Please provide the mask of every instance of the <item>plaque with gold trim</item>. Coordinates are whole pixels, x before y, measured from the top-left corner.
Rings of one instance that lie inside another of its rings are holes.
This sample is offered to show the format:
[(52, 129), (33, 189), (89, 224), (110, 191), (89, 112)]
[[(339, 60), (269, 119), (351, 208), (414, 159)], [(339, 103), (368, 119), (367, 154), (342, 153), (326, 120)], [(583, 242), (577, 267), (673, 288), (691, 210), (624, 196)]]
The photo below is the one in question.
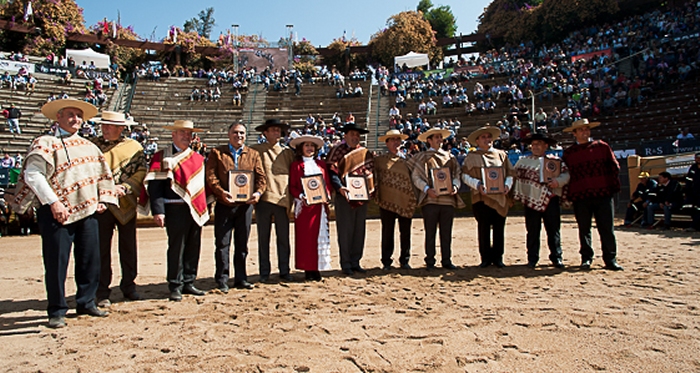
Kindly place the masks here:
[(439, 196), (442, 195), (450, 195), (453, 189), (451, 175), (449, 167), (442, 167), (440, 168), (433, 168), (430, 173), (432, 185), (433, 188)]
[(367, 180), (365, 176), (355, 176), (348, 175), (346, 178), (346, 186), (349, 190), (348, 195), (348, 201), (365, 201), (369, 200), (369, 194), (367, 186)]
[(544, 157), (540, 157), (540, 182), (547, 183), (556, 178), (560, 175), (561, 171), (561, 160)]
[(485, 188), (486, 194), (502, 194), (505, 190), (505, 182), (503, 168), (501, 167), (484, 167), (481, 169), (482, 175), (482, 182)]
[(229, 191), (233, 197), (233, 202), (245, 202), (249, 200), (253, 193), (253, 172), (244, 170), (231, 170), (229, 173)]
[(302, 187), (307, 200), (307, 204), (311, 205), (316, 204), (323, 204), (328, 203), (329, 198), (326, 189), (325, 181), (322, 174), (316, 174), (302, 177)]

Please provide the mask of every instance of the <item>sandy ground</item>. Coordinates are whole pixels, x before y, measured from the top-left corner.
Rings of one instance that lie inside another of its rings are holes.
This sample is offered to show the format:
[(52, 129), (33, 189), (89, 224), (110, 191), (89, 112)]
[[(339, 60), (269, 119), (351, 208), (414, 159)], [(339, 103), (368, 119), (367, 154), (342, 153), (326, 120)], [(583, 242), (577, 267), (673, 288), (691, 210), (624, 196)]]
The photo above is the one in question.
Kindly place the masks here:
[[(618, 230), (619, 262), (626, 268), (622, 273), (603, 270), (598, 241), (593, 271), (579, 271), (577, 230), (571, 216), (566, 216), (562, 226), (565, 270), (549, 267), (545, 248), (538, 269), (526, 268), (524, 218), (508, 218), (505, 269), (479, 269), (474, 218), (457, 218), (453, 235), (453, 260), (459, 270), (424, 270), (422, 221), (414, 220), (412, 270), (380, 270), (380, 221), (369, 221), (363, 265), (370, 270), (366, 275), (344, 276), (337, 270), (326, 273), (322, 283), (303, 282), (303, 274), (296, 271), (293, 283), (258, 284), (254, 290), (234, 290), (225, 295), (213, 289), (213, 227), (204, 228), (200, 275), (195, 285), (210, 292), (201, 298), (187, 295), (181, 303), (168, 302), (165, 275), (166, 236), (163, 229), (139, 229), (140, 257), (139, 290), (147, 300), (125, 303), (117, 287), (113, 292), (109, 318), (76, 317), (70, 310), (67, 329), (53, 330), (46, 328), (46, 304), (39, 236), (0, 238), (1, 285), (0, 290), (0, 371), (5, 372), (523, 372), (700, 372), (700, 284), (698, 256), (700, 235), (674, 231)], [(252, 230), (248, 267), (251, 281), (257, 281), (256, 230)], [(67, 287), (73, 306), (75, 285), (70, 266)], [(333, 242), (334, 268), (338, 268), (337, 245)]]

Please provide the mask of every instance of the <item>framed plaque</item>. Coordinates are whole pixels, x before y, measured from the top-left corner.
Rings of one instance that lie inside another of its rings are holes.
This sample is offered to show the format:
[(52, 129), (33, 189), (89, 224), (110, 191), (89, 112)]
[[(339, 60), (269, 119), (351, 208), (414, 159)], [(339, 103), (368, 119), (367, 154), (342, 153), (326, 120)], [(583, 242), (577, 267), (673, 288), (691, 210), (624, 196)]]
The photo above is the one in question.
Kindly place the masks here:
[(313, 175), (302, 177), (302, 184), (303, 190), (307, 200), (307, 204), (311, 205), (316, 204), (323, 204), (328, 203), (329, 198), (326, 191), (326, 187), (324, 179), (322, 174)]
[(365, 201), (369, 200), (369, 194), (367, 186), (367, 181), (365, 176), (355, 176), (348, 175), (346, 178), (346, 185), (349, 190), (348, 197), (348, 201)]
[(482, 182), (485, 188), (486, 194), (502, 194), (505, 190), (505, 183), (504, 172), (502, 167), (484, 167), (481, 169), (482, 175)]
[(452, 184), (450, 169), (447, 167), (440, 168), (431, 169), (431, 173), (430, 173), (432, 185), (438, 195), (450, 195), (453, 189)]
[(561, 161), (557, 159), (553, 159), (545, 157), (540, 157), (540, 182), (547, 183), (552, 180), (556, 178), (560, 175), (561, 171)]
[(253, 193), (253, 172), (251, 171), (233, 170), (229, 172), (229, 191), (232, 195), (235, 202), (245, 202), (250, 199)]

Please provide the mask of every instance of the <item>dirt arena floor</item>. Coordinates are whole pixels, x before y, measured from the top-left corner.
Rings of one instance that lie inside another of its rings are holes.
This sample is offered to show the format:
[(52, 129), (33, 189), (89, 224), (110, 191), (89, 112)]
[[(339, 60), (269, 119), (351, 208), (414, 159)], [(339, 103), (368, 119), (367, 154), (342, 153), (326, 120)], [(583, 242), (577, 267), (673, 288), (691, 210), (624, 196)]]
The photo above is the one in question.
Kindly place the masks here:
[[(509, 267), (480, 269), (476, 244), (476, 225), (473, 218), (458, 218), (453, 233), (453, 260), (459, 270), (424, 270), (422, 220), (414, 220), (412, 270), (380, 270), (380, 221), (368, 221), (364, 265), (369, 273), (347, 277), (338, 270), (337, 243), (333, 242), (333, 268), (320, 283), (303, 281), (303, 273), (294, 273), (296, 282), (259, 284), (252, 290), (236, 290), (223, 294), (214, 289), (213, 226), (205, 227), (198, 285), (209, 293), (202, 297), (185, 296), (181, 303), (169, 302), (165, 274), (166, 231), (152, 227), (139, 230), (139, 290), (146, 300), (125, 303), (118, 288), (113, 291), (110, 315), (102, 320), (69, 312), (66, 329), (53, 330), (46, 327), (46, 299), (39, 236), (0, 238), (1, 285), (0, 290), (0, 372), (457, 372), (700, 372), (700, 234), (679, 231), (617, 230), (620, 263), (626, 269), (620, 273), (602, 269), (598, 239), (594, 233), (597, 256), (591, 271), (579, 271), (578, 238), (572, 215), (566, 215), (562, 226), (565, 270), (549, 266), (546, 250), (542, 250), (540, 266), (533, 270), (526, 267), (524, 218), (508, 218), (505, 261)], [(258, 281), (256, 231), (252, 229), (248, 267), (251, 282)], [(67, 285), (70, 304), (74, 305), (75, 286), (71, 265)], [(119, 283), (117, 266), (114, 283)]]

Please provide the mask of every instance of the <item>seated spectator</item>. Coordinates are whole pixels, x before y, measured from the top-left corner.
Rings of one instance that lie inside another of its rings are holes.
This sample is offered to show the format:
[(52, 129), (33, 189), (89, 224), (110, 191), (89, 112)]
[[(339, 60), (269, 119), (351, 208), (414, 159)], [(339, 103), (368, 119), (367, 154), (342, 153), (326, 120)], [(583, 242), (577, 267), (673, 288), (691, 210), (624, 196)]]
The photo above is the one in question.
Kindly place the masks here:
[(677, 136), (678, 141), (679, 140), (688, 140), (695, 139), (692, 133), (689, 132), (689, 127), (686, 127), (681, 130), (681, 134), (680, 132)]
[(435, 115), (437, 110), (437, 104), (433, 99), (432, 97), (431, 97), (426, 105), (426, 114), (429, 115)]
[(654, 215), (656, 210), (662, 209), (664, 213), (664, 224), (662, 229), (670, 229), (672, 213), (679, 210), (683, 203), (683, 193), (681, 185), (675, 180), (673, 180), (670, 173), (665, 171), (658, 174), (658, 184), (656, 189), (649, 191), (648, 195), (649, 201), (644, 204), (646, 211), (645, 221), (642, 225), (650, 228), (653, 226), (655, 219)]
[(12, 89), (14, 89), (14, 80), (10, 74), (8, 73), (10, 72), (5, 71), (3, 75), (0, 78), (0, 88), (6, 86)]
[(32, 93), (34, 93), (37, 80), (32, 74), (29, 74), (27, 80), (26, 88), (27, 90), (27, 94)]
[(421, 100), (421, 101), (417, 108), (417, 113), (420, 115), (425, 115), (427, 112), (427, 105), (424, 100)]
[(108, 96), (103, 92), (105, 91), (99, 90), (95, 96), (97, 101), (98, 106), (101, 106), (107, 102)]
[(363, 96), (363, 90), (359, 83), (357, 83), (355, 88), (354, 91), (354, 95), (355, 97), (359, 97)]
[(345, 123), (355, 123), (355, 118), (351, 111), (349, 112), (345, 119)]
[(116, 90), (120, 89), (119, 88), (119, 82), (116, 76), (112, 76), (110, 80), (109, 79), (108, 88), (112, 89), (113, 88)]
[(405, 108), (406, 106), (405, 98), (402, 94), (398, 93), (397, 93), (395, 101), (396, 102), (396, 106), (400, 108)]
[(212, 97), (214, 101), (218, 101), (219, 100), (221, 96), (221, 92), (219, 87), (217, 86), (216, 85), (215, 89), (211, 90), (213, 92)]
[(392, 119), (399, 116), (400, 115), (400, 111), (397, 107), (396, 105), (395, 105), (391, 107), (389, 111), (389, 115), (390, 119)]
[(201, 94), (198, 88), (194, 87), (193, 88), (190, 95), (190, 101), (199, 101), (201, 98)]
[(648, 192), (656, 189), (657, 182), (649, 177), (650, 175), (647, 171), (642, 171), (638, 176), (639, 182), (628, 203), (624, 222), (624, 226), (629, 227), (638, 215), (640, 214), (644, 215), (644, 202), (649, 200)]
[(66, 72), (61, 81), (62, 83), (66, 85), (70, 85), (72, 82), (72, 75), (70, 72)]
[(238, 91), (240, 90), (235, 90), (234, 93), (232, 101), (234, 106), (241, 106), (242, 97), (240, 92)]

